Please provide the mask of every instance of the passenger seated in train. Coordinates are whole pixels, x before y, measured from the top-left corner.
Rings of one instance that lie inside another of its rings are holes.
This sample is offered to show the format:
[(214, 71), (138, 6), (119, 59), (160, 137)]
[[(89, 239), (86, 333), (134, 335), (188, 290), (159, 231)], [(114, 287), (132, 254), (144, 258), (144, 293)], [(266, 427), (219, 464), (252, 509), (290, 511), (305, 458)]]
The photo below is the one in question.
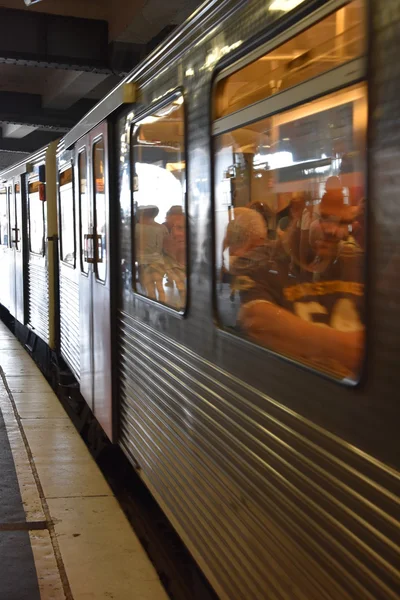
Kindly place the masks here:
[[(253, 257), (260, 256), (261, 243), (251, 249), (244, 245), (235, 252), (242, 260), (233, 260), (232, 269), (243, 281), (247, 278), (248, 290), (242, 296), (242, 304), (239, 316), (239, 323), (248, 336), (276, 351), (307, 363), (317, 365), (327, 371), (343, 377), (351, 377), (357, 370), (361, 362), (364, 335), (363, 300), (364, 293), (363, 274), (363, 251), (351, 234), (351, 228), (357, 217), (358, 208), (345, 204), (335, 177), (327, 181), (327, 191), (320, 201), (318, 222), (310, 230), (310, 237), (314, 258), (307, 268), (307, 276), (293, 277), (291, 271), (292, 257), (288, 253), (280, 255), (274, 277), (268, 266), (268, 260), (255, 262)], [(237, 239), (253, 238), (247, 223), (238, 219), (235, 226)]]
[(158, 206), (149, 206), (138, 207), (137, 222), (135, 228), (136, 252), (136, 259), (138, 263), (139, 273), (139, 280), (142, 293), (150, 298), (155, 299), (161, 302), (165, 302), (165, 293), (163, 283), (165, 272), (165, 268), (163, 250), (165, 238), (167, 237), (168, 231), (164, 225), (154, 222), (159, 212)]
[(167, 213), (165, 225), (169, 233), (164, 238), (163, 250), (164, 254), (164, 261), (168, 285), (176, 287), (179, 297), (179, 302), (181, 307), (185, 306), (186, 294), (186, 221), (182, 206), (172, 206)]
[(234, 209), (232, 219), (228, 224), (222, 250), (229, 249), (229, 264), (225, 266), (230, 277), (231, 291), (239, 293), (241, 303), (244, 304), (263, 295), (265, 285), (269, 292), (270, 286), (268, 285), (269, 269), (273, 270), (275, 245), (268, 242), (268, 231), (265, 219), (258, 211), (247, 207), (239, 207)]

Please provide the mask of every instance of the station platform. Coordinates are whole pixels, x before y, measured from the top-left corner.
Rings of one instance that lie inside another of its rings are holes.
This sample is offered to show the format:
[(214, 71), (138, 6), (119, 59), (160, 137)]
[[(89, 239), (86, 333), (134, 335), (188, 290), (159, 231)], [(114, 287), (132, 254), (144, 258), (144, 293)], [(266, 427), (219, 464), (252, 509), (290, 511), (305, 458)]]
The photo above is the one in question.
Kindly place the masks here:
[(0, 600), (168, 600), (157, 574), (103, 476), (46, 380), (24, 349), (2, 322), (0, 324)]

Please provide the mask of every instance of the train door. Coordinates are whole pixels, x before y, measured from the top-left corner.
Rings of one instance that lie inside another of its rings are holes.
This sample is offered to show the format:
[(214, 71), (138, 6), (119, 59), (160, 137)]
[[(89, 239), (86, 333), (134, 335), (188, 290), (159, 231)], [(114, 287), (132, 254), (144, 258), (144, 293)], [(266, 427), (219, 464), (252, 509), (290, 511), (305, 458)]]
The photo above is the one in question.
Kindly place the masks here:
[(10, 229), (9, 198), (8, 187), (6, 186), (1, 188), (0, 193), (0, 271), (1, 275), (0, 296), (0, 303), (7, 309), (9, 309), (9, 263)]
[(27, 324), (31, 330), (48, 344), (49, 338), (49, 289), (47, 259), (47, 214), (45, 207), (44, 185), (39, 180), (38, 169), (28, 177), (28, 219), (28, 260), (27, 264), (28, 278), (28, 305)]
[(93, 412), (93, 387), (92, 350), (93, 329), (91, 303), (92, 293), (92, 244), (93, 218), (90, 199), (90, 188), (88, 146), (88, 140), (84, 138), (79, 146), (76, 159), (77, 177), (77, 187), (79, 204), (80, 256), (79, 264), (80, 270), (79, 280), (80, 350), (80, 392)]
[(78, 150), (77, 158), (79, 194), (81, 258), (80, 289), (81, 386), (81, 392), (99, 422), (108, 436), (112, 438), (111, 346), (110, 279), (109, 245), (110, 241), (109, 226), (108, 160), (107, 124), (102, 124), (90, 133), (87, 139), (83, 140)]
[(17, 226), (17, 218), (15, 200), (15, 196), (13, 186), (13, 182), (12, 180), (7, 183), (7, 189), (10, 224), (9, 223), (10, 230), (10, 240), (8, 254), (9, 282), (9, 310), (12, 316), (16, 317), (16, 285), (15, 252), (17, 241), (17, 235), (18, 231)]
[(19, 322), (23, 324), (25, 323), (24, 307), (24, 277), (23, 271), (24, 267), (23, 254), (23, 231), (22, 208), (22, 192), (20, 178), (16, 178), (13, 183), (16, 217), (15, 228), (12, 232), (12, 236), (14, 251), (14, 261), (15, 267), (14, 271), (15, 275), (15, 317)]
[(80, 380), (80, 344), (79, 337), (80, 333), (79, 300), (79, 255), (77, 258), (77, 209), (75, 199), (75, 189), (74, 184), (72, 158), (70, 153), (66, 153), (59, 157), (58, 192), (59, 209), (58, 213), (59, 219), (59, 271), (60, 327), (60, 350), (62, 357), (66, 360), (77, 379)]

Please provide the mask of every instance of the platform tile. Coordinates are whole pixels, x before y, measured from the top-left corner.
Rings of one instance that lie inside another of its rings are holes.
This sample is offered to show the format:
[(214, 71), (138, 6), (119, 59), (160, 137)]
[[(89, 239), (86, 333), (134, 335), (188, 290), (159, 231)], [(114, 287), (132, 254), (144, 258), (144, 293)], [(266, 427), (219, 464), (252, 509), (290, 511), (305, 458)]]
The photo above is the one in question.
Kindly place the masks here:
[(116, 600), (167, 600), (168, 596), (163, 589), (156, 572), (114, 497), (105, 498), (73, 498), (48, 500), (49, 509), (55, 525), (55, 529), (62, 557), (67, 570), (74, 600), (108, 600), (112, 598)]

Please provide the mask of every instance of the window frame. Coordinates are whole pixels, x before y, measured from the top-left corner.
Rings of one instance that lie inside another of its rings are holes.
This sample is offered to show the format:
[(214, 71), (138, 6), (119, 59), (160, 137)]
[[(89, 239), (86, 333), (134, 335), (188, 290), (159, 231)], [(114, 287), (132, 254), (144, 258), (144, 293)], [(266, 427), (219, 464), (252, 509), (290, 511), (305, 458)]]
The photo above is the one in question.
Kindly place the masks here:
[(8, 226), (8, 242), (7, 249), (13, 249), (12, 232), (13, 231), (12, 224), (13, 224), (11, 220), (12, 214), (12, 203), (14, 199), (14, 221), (16, 220), (15, 209), (15, 202), (13, 186), (12, 180), (7, 182), (6, 186), (7, 202)]
[(31, 232), (32, 234), (31, 221), (31, 200), (29, 186), (32, 184), (37, 183), (40, 185), (39, 177), (35, 177), (30, 180), (27, 180), (27, 188), (28, 210), (29, 240), (29, 253), (35, 256), (40, 257), (45, 257), (45, 237), (46, 233), (45, 220), (44, 206), (45, 202), (39, 200), (42, 204), (42, 221), (43, 225), (42, 248), (42, 252), (36, 252), (31, 249), (31, 243), (32, 239)]
[[(76, 269), (76, 256), (77, 252), (76, 235), (76, 218), (75, 195), (74, 168), (74, 163), (72, 157), (65, 166), (59, 169), (58, 168), (57, 177), (59, 217), (59, 242), (60, 262), (67, 267), (72, 269)], [(63, 246), (62, 223), (61, 193), (60, 177), (62, 173), (70, 169), (71, 169), (72, 205), (73, 203), (73, 228), (74, 250), (74, 260), (73, 264), (67, 262), (63, 260)]]
[[(6, 247), (4, 248), (9, 248), (8, 242), (9, 244), (10, 232), (10, 221), (9, 206), (8, 185), (3, 185), (5, 186), (1, 189), (4, 190), (5, 201), (5, 205), (7, 218), (8, 227), (7, 228), (7, 244), (4, 244), (2, 231), (0, 229), (0, 245)], [(0, 225), (1, 227), (1, 222)]]
[(86, 194), (89, 198), (88, 203), (88, 207), (90, 204), (90, 179), (88, 155), (88, 144), (85, 144), (78, 148), (76, 165), (78, 182), (77, 181), (78, 189), (78, 196), (79, 218), (79, 238), (80, 260), (80, 274), (89, 277), (89, 268), (86, 272), (84, 269), (83, 253), (84, 253), (84, 237), (82, 226), (82, 212), (81, 189), (81, 177), (80, 160), (80, 156), (84, 154), (85, 155), (86, 179)]
[[(189, 240), (190, 240), (189, 226), (188, 203), (189, 176), (188, 173), (188, 139), (187, 134), (188, 130), (186, 96), (183, 86), (178, 86), (159, 101), (153, 105), (148, 105), (138, 112), (133, 118), (129, 128), (129, 171), (130, 193), (131, 221), (131, 245), (132, 277), (131, 290), (135, 297), (161, 309), (170, 313), (175, 316), (183, 318), (187, 316), (189, 306), (190, 292)], [(134, 209), (134, 163), (133, 130), (136, 124), (143, 119), (166, 106), (179, 97), (183, 98), (182, 104), (184, 132), (184, 144), (183, 155), (185, 162), (185, 174), (186, 188), (182, 205), (185, 211), (186, 243), (186, 296), (185, 307), (181, 310), (148, 297), (137, 290), (136, 281), (137, 274), (136, 271), (135, 228), (136, 224), (136, 213)]]
[[(108, 193), (107, 187), (108, 181), (108, 155), (107, 136), (102, 132), (90, 141), (90, 154), (89, 165), (92, 187), (93, 192), (91, 198), (93, 214), (93, 235), (98, 236), (97, 227), (97, 203), (96, 196), (97, 194), (96, 187), (94, 151), (96, 144), (102, 141), (103, 143), (104, 155), (104, 192), (105, 198)], [(109, 207), (107, 210), (107, 203), (105, 203), (106, 215), (106, 232), (105, 236), (107, 255), (107, 261), (105, 264), (105, 272), (104, 279), (99, 276), (98, 267), (98, 252), (97, 239), (93, 241), (93, 247), (95, 255), (93, 272), (97, 283), (106, 286), (109, 270), (110, 250), (109, 246), (110, 244), (109, 229), (110, 225), (109, 212)]]
[[(299, 20), (295, 19), (296, 15), (307, 9), (306, 4), (301, 4), (286, 15), (274, 22), (274, 25), (278, 23), (282, 25), (281, 32), (268, 38), (265, 42), (261, 41), (256, 48), (250, 47), (251, 40), (242, 46), (240, 46), (239, 52), (226, 58), (222, 58), (216, 66), (213, 78), (213, 86), (215, 86), (222, 80), (234, 73), (242, 69), (301, 33), (346, 5), (350, 4), (352, 0), (329, 0), (331, 1), (316, 9)], [(288, 27), (283, 26), (288, 21)], [(214, 116), (211, 121), (215, 121)], [(365, 0), (367, 6), (368, 0)]]
[[(369, 206), (370, 159), (369, 155), (370, 123), (370, 71), (369, 30), (370, 12), (369, 1), (365, 0), (365, 23), (366, 49), (365, 54), (308, 80), (245, 107), (224, 117), (214, 118), (214, 109), (218, 83), (230, 75), (239, 71), (254, 61), (310, 28), (321, 20), (349, 4), (353, 0), (332, 0), (291, 26), (291, 17), (299, 11), (295, 9), (278, 21), (282, 26), (281, 33), (254, 49), (254, 40), (250, 40), (240, 48), (240, 52), (221, 59), (214, 69), (210, 90), (210, 143), (211, 177), (212, 245), (211, 257), (213, 262), (212, 277), (212, 300), (214, 321), (219, 334), (230, 340), (239, 340), (250, 347), (258, 349), (299, 368), (344, 387), (358, 387), (365, 377), (368, 354), (368, 299), (369, 289), (367, 273), (369, 260), (368, 235), (366, 230), (366, 242), (364, 252), (364, 303), (366, 315), (365, 337), (362, 360), (355, 379), (339, 379), (330, 374), (254, 341), (248, 337), (227, 329), (221, 320), (217, 294), (218, 278), (216, 256), (216, 215), (215, 144), (217, 137), (236, 129), (298, 107), (360, 83), (365, 82), (367, 105), (365, 168), (364, 179), (366, 200), (365, 204), (366, 220), (368, 220)], [(290, 25), (287, 29), (283, 28), (286, 22)], [(245, 119), (238, 118), (244, 114)]]
[[(15, 201), (16, 219), (17, 236), (21, 235), (15, 245), (16, 252), (21, 253), (22, 251), (22, 205), (23, 201), (22, 196), (22, 188), (21, 181), (17, 182), (14, 179), (13, 183), (14, 197)], [(17, 191), (18, 186), (19, 187), (20, 203), (20, 211), (18, 210)], [(20, 213), (21, 221), (19, 223), (18, 215)]]

